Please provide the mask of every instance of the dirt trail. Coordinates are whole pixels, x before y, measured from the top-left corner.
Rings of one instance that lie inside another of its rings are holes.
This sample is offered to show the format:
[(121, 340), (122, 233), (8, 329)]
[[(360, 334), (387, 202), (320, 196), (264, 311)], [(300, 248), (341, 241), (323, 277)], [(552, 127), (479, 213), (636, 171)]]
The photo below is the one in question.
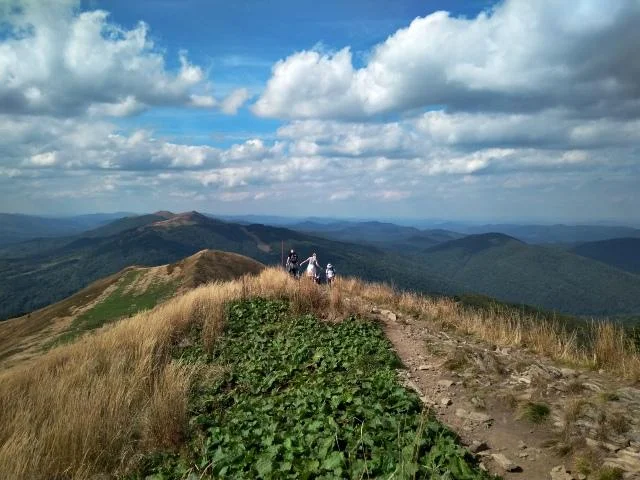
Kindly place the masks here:
[[(546, 480), (579, 480), (600, 478), (598, 468), (620, 468), (624, 476), (611, 478), (640, 479), (640, 391), (593, 372), (584, 372), (556, 366), (550, 362), (520, 349), (501, 349), (460, 333), (444, 331), (430, 323), (373, 306), (371, 313), (383, 324), (385, 332), (407, 369), (399, 372), (407, 385), (417, 391), (425, 404), (431, 407), (439, 420), (453, 429), (479, 458), (486, 469), (507, 479)], [(529, 403), (544, 404), (551, 408), (547, 417), (539, 425), (521, 417)]]

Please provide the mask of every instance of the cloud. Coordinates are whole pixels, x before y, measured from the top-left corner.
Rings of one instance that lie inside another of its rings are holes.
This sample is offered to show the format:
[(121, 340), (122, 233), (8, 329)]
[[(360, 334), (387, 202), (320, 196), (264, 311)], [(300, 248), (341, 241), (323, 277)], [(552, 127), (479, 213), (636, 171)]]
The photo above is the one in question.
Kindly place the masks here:
[(278, 129), (277, 133), (279, 137), (289, 139), (295, 142), (292, 148), (292, 152), (302, 155), (320, 155), (336, 157), (358, 157), (385, 156), (390, 158), (417, 155), (425, 146), (424, 142), (410, 123), (393, 122), (387, 123), (367, 123), (313, 120), (292, 122)]
[[(117, 126), (101, 121), (88, 122), (72, 119), (0, 115), (0, 135), (4, 136), (0, 151), (4, 160), (0, 172), (0, 194), (8, 210), (19, 201), (22, 208), (63, 205), (76, 208), (80, 199), (85, 207), (121, 209), (132, 203), (150, 211), (154, 208), (208, 209), (219, 202), (242, 211), (285, 211), (295, 215), (330, 214), (370, 215), (373, 207), (377, 215), (440, 216), (489, 215), (503, 211), (543, 212), (566, 201), (568, 191), (573, 201), (588, 206), (588, 214), (619, 215), (623, 211), (635, 216), (631, 206), (638, 201), (637, 182), (640, 172), (637, 147), (600, 146), (593, 149), (566, 149), (522, 147), (476, 147), (471, 150), (419, 131), (416, 119), (374, 125), (339, 122), (300, 122), (283, 128), (277, 141), (253, 139), (221, 149), (205, 145), (184, 144), (158, 136), (149, 130), (121, 131)], [(342, 154), (328, 143), (336, 135), (368, 146), (356, 155)], [(408, 139), (415, 135), (422, 138), (419, 148), (408, 141), (393, 149), (393, 156), (385, 155), (400, 130)], [(329, 153), (300, 153), (299, 144), (305, 142), (314, 143)]]
[(3, 136), (3, 145), (0, 150), (6, 166), (74, 171), (81, 170), (129, 170), (133, 171), (202, 169), (221, 163), (221, 150), (205, 145), (186, 145), (155, 138), (152, 132), (138, 129), (128, 134), (122, 132), (114, 125), (106, 122), (96, 121), (88, 123), (81, 120), (68, 119), (64, 120), (53, 117), (36, 117), (0, 115), (0, 132)]
[(217, 100), (211, 96), (207, 95), (201, 95), (191, 94), (189, 105), (196, 107), (201, 107), (206, 108), (213, 107), (217, 105)]
[(356, 194), (353, 190), (344, 190), (340, 191), (334, 192), (330, 194), (329, 199), (331, 201), (341, 201), (348, 200), (354, 198)]
[[(121, 117), (133, 115), (153, 106), (172, 106), (210, 108), (217, 106), (218, 102), (208, 91), (210, 87), (204, 71), (201, 67), (190, 62), (186, 51), (181, 51), (178, 58), (180, 66), (175, 72), (166, 66), (165, 53), (154, 44), (147, 24), (142, 21), (130, 29), (111, 23), (108, 12), (101, 10), (79, 12), (79, 1), (64, 1), (43, 2), (34, 0), (14, 1), (6, 9), (4, 17), (6, 30), (0, 38), (0, 112), (4, 113), (72, 117), (81, 115)], [(222, 111), (234, 113), (246, 98), (237, 93), (231, 100), (226, 100)]]
[(55, 165), (58, 161), (58, 157), (57, 152), (45, 152), (47, 153), (36, 154), (32, 156), (24, 162), (25, 165), (39, 167), (50, 167)]
[(640, 20), (640, 3), (635, 0), (608, 3), (597, 0), (579, 0), (575, 2), (507, 0), (471, 19), (452, 17), (447, 11), (416, 18), (408, 27), (399, 30), (373, 49), (365, 66), (355, 69), (349, 47), (334, 53), (311, 51), (298, 52), (275, 64), (265, 90), (253, 107), (255, 113), (262, 116), (288, 119), (303, 118), (365, 118), (389, 112), (405, 112), (444, 104), (451, 111), (533, 112), (551, 108), (564, 108), (580, 112), (583, 117), (608, 116), (622, 118), (640, 114), (640, 64), (635, 60), (640, 54), (640, 31), (635, 27)]
[(465, 148), (500, 147), (581, 148), (591, 149), (612, 146), (632, 146), (640, 143), (640, 120), (608, 118), (584, 119), (576, 118), (572, 112), (559, 109), (553, 109), (533, 114), (527, 113), (468, 113), (464, 112), (448, 113), (441, 111), (427, 112), (416, 121), (416, 129), (434, 143)]
[(371, 197), (380, 199), (384, 201), (398, 201), (406, 199), (411, 196), (411, 192), (404, 190), (383, 190), (379, 191), (370, 192), (369, 196)]
[(225, 113), (231, 115), (235, 115), (242, 106), (250, 97), (249, 91), (245, 88), (241, 88), (234, 91), (222, 101), (221, 110)]
[(125, 117), (137, 114), (145, 110), (146, 106), (138, 101), (133, 95), (129, 95), (124, 100), (113, 103), (104, 102), (91, 104), (87, 109), (87, 113), (91, 116), (95, 116), (99, 117), (103, 116), (120, 117)]

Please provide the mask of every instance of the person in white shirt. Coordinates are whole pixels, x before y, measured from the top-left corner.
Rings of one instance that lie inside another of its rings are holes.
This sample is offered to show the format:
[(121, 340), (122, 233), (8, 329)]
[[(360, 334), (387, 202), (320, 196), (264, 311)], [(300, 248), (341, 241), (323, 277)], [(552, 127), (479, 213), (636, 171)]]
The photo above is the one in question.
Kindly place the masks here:
[(330, 263), (328, 263), (326, 269), (325, 274), (328, 286), (329, 284), (330, 286), (335, 276), (335, 271), (333, 265)]
[(307, 266), (306, 273), (307, 277), (311, 278), (317, 283), (319, 280), (319, 269), (321, 269), (321, 265), (318, 263), (316, 253), (314, 252), (311, 257), (308, 258), (299, 264), (301, 268), (305, 263), (309, 264)]

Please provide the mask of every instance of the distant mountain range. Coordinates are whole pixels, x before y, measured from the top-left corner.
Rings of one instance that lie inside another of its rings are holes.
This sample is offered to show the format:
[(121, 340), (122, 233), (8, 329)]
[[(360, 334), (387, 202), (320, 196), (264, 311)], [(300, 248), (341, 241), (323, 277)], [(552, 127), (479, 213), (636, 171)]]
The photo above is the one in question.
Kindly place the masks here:
[(292, 224), (288, 227), (314, 235), (322, 236), (336, 240), (369, 244), (382, 248), (396, 250), (418, 250), (462, 237), (465, 235), (456, 232), (444, 230), (421, 230), (415, 227), (401, 226), (391, 223), (373, 221), (361, 222), (350, 222), (344, 221), (324, 224), (310, 221)]
[[(617, 238), (640, 238), (640, 229), (626, 226), (592, 225), (547, 225), (495, 224), (476, 225), (462, 222), (446, 222), (437, 224), (415, 221), (412, 226), (410, 220), (384, 221), (337, 220), (329, 218), (309, 217), (302, 219), (271, 215), (230, 215), (204, 214), (211, 218), (244, 225), (261, 224), (283, 227), (306, 232), (314, 235), (318, 234), (342, 241), (376, 243), (381, 244), (399, 241), (411, 249), (414, 242), (403, 243), (415, 233), (419, 248), (426, 245), (421, 242), (439, 241), (439, 232), (445, 235), (441, 240), (448, 240), (471, 234), (502, 233), (532, 244), (570, 244), (574, 246), (580, 243), (607, 240)], [(32, 239), (73, 235), (97, 228), (114, 220), (126, 217), (124, 224), (129, 223), (133, 225), (144, 221), (139, 218), (148, 216), (123, 212), (83, 215), (64, 217), (43, 217), (15, 214), (0, 214), (0, 246)]]
[(635, 251), (632, 243), (621, 258), (605, 254), (615, 247), (605, 245), (588, 249), (586, 244), (571, 249), (531, 245), (513, 237), (501, 233), (463, 235), (449, 230), (423, 230), (381, 222), (298, 223), (294, 229), (257, 224), (242, 224), (214, 219), (196, 212), (181, 213), (158, 212), (151, 214), (119, 219), (84, 233), (65, 237), (37, 239), (0, 247), (0, 319), (39, 308), (68, 296), (94, 281), (132, 265), (158, 265), (171, 263), (207, 248), (242, 254), (266, 264), (279, 264), (284, 250), (295, 247), (302, 258), (316, 251), (323, 266), (328, 262), (335, 264), (339, 274), (357, 276), (366, 280), (387, 282), (409, 290), (451, 295), (466, 293), (488, 295), (503, 301), (526, 304), (572, 314), (597, 315), (640, 314), (640, 278), (623, 258), (632, 258)]
[[(561, 224), (551, 225), (527, 225), (505, 224), (490, 224), (478, 226), (467, 226), (460, 224), (454, 224), (456, 231), (465, 234), (503, 233), (528, 243), (539, 244), (566, 243), (571, 244), (605, 240), (624, 237), (640, 238), (640, 229), (623, 226), (583, 225), (565, 225)], [(441, 228), (447, 228), (447, 223)]]
[(15, 243), (35, 238), (64, 236), (76, 234), (92, 229), (128, 214), (121, 212), (109, 214), (93, 214), (68, 217), (44, 217), (16, 214), (0, 213), (0, 245)]

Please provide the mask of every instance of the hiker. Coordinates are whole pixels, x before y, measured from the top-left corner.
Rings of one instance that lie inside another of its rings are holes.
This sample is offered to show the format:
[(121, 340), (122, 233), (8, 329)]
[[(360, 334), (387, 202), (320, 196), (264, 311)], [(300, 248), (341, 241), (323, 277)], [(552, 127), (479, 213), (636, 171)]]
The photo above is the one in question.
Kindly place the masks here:
[(294, 249), (291, 250), (287, 258), (286, 264), (286, 268), (289, 274), (296, 278), (298, 277), (298, 256)]
[(335, 271), (333, 265), (330, 263), (328, 263), (326, 269), (325, 273), (326, 279), (328, 285), (331, 285), (333, 280), (335, 276)]
[(305, 263), (309, 263), (307, 267), (306, 272), (307, 277), (312, 278), (318, 284), (320, 279), (319, 275), (319, 271), (321, 268), (320, 264), (318, 263), (316, 253), (314, 252), (311, 257), (308, 258), (299, 264), (301, 268)]

